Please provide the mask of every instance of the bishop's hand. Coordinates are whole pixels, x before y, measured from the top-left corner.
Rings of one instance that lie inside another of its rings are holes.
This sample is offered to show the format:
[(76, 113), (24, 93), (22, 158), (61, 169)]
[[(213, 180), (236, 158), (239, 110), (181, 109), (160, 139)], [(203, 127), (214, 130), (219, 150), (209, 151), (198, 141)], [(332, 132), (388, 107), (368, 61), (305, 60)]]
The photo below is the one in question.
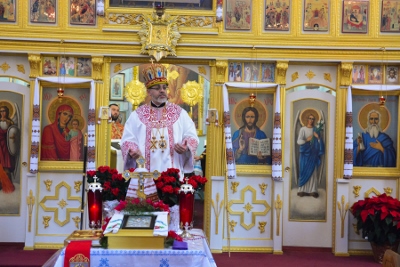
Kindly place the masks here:
[(177, 144), (174, 145), (174, 150), (179, 154), (181, 154), (187, 151), (188, 150), (187, 141), (186, 139), (182, 144), (177, 143)]
[(141, 155), (141, 154), (140, 150), (134, 151), (136, 150), (130, 149), (129, 149), (128, 153), (130, 157), (134, 159), (134, 160), (138, 159)]

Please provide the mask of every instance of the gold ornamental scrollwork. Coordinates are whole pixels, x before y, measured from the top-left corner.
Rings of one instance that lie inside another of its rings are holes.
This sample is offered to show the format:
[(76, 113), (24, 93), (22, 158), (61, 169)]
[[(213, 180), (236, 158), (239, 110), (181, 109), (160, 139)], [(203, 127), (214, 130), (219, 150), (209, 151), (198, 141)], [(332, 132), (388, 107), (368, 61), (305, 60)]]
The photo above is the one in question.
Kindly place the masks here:
[(143, 14), (120, 14), (110, 13), (107, 18), (106, 17), (104, 23), (107, 24), (112, 24), (131, 25), (140, 25), (143, 23), (144, 19), (144, 18)]
[(354, 185), (356, 186), (353, 186), (353, 193), (355, 197), (359, 197), (360, 191), (362, 187), (363, 186), (358, 185)]
[(92, 76), (94, 80), (98, 81), (102, 80), (103, 75), (103, 71), (104, 59), (103, 57), (92, 57), (92, 64), (93, 68)]
[(332, 82), (331, 74), (329, 73), (324, 73), (324, 80), (326, 80), (330, 82)]
[(29, 219), (28, 224), (28, 232), (31, 232), (32, 217), (33, 207), (35, 203), (35, 196), (34, 198), (33, 193), (31, 189), (29, 192), (29, 196), (27, 197), (27, 201), (26, 201), (28, 208)]
[(190, 109), (189, 115), (192, 119), (193, 115), (193, 108), (197, 103), (201, 103), (203, 98), (203, 90), (199, 84), (195, 81), (187, 81), (180, 90), (181, 92), (181, 97), (183, 102), (189, 105)]
[[(211, 201), (212, 201), (212, 207), (214, 211), (215, 219), (215, 234), (218, 235), (218, 231), (219, 217), (221, 211), (223, 207), (223, 204), (224, 200), (222, 199), (220, 203), (219, 200), (219, 193), (217, 193), (216, 196), (216, 201), (215, 203), (213, 198)], [(218, 205), (219, 203), (219, 207)]]
[(267, 223), (266, 221), (261, 221), (263, 222), (259, 222), (259, 224), (258, 228), (260, 231), (260, 233), (264, 233), (265, 231), (265, 227)]
[(222, 84), (225, 83), (225, 74), (227, 70), (228, 65), (228, 61), (218, 60), (217, 60), (215, 65), (216, 69), (216, 83)]
[(248, 203), (243, 207), (247, 212), (248, 214), (253, 208), (253, 206), (249, 203)]
[(50, 216), (43, 216), (43, 222), (41, 223), (43, 223), (45, 228), (49, 227), (49, 221), (50, 221), (52, 217)]
[[(145, 18), (144, 14), (129, 14), (109, 13), (105, 20), (105, 24), (129, 25), (133, 26), (140, 25), (144, 22)], [(179, 27), (186, 27), (197, 28), (214, 27), (214, 17), (200, 16), (177, 16), (176, 22)]]
[(386, 194), (386, 195), (390, 196), (393, 191), (394, 190), (390, 187), (385, 187), (384, 190)]
[(262, 194), (265, 195), (265, 192), (268, 186), (268, 184), (262, 183), (263, 184), (259, 184), (260, 189)]
[(114, 68), (113, 72), (116, 73), (117, 73), (122, 70), (122, 65), (119, 63), (115, 65)]
[(62, 209), (68, 205), (68, 203), (63, 199), (61, 199), (58, 203), (58, 204), (60, 207)]
[(275, 203), (276, 214), (277, 220), (276, 235), (279, 236), (280, 234), (280, 218), (282, 207), (283, 204), (279, 194), (278, 193)]
[(238, 187), (240, 183), (238, 182), (231, 182), (231, 187), (232, 193), (236, 193), (237, 191), (237, 187)]
[(173, 17), (168, 14), (165, 14), (160, 17), (154, 12), (150, 15), (146, 15), (143, 21), (141, 29), (138, 32), (142, 46), (141, 51), (142, 54), (147, 54), (153, 57), (158, 61), (162, 58), (169, 56), (176, 56), (175, 48), (181, 36), (178, 30), (178, 26), (176, 22), (177, 18), (176, 16)]
[(339, 211), (341, 222), (341, 238), (344, 238), (344, 230), (345, 226), (344, 225), (346, 216), (349, 209), (349, 205), (348, 201), (345, 205), (345, 197), (346, 196), (342, 195), (340, 203), (338, 200), (337, 204)]
[(39, 54), (29, 54), (28, 58), (30, 66), (30, 73), (29, 77), (32, 78), (37, 78), (39, 75), (40, 77), (40, 70), (41, 58)]
[(316, 75), (313, 71), (309, 70), (305, 75), (309, 80), (312, 80)]
[(198, 69), (199, 74), (207, 75), (207, 72), (204, 66), (199, 66)]
[(349, 86), (351, 83), (351, 75), (353, 68), (353, 63), (347, 62), (342, 62), (340, 68), (341, 75), (340, 84), (342, 86)]
[(74, 188), (76, 193), (80, 192), (82, 183), (82, 181), (74, 181)]
[(45, 184), (46, 188), (47, 191), (51, 191), (51, 186), (53, 181), (48, 179), (46, 180), (44, 180), (43, 183)]
[(72, 220), (74, 221), (75, 225), (76, 228), (79, 229), (80, 223), (81, 220), (79, 216), (75, 216), (77, 217), (73, 217)]
[(280, 85), (285, 85), (286, 83), (286, 74), (288, 67), (288, 61), (278, 61), (276, 65), (277, 72), (276, 79), (276, 83)]
[(229, 227), (232, 233), (233, 231), (234, 233), (234, 230), (237, 224), (237, 222), (233, 220), (232, 219), (229, 223)]
[(17, 64), (17, 70), (22, 73), (25, 74), (25, 66), (22, 64)]
[(1, 66), (0, 64), (0, 67), (3, 71), (4, 73), (9, 69), (11, 68), (9, 64), (6, 62), (4, 62)]
[(298, 72), (296, 72), (292, 74), (291, 77), (291, 82), (293, 82), (299, 78), (299, 76)]
[(187, 16), (178, 16), (177, 21), (178, 26), (181, 27), (190, 27), (201, 28), (213, 25), (214, 19), (213, 17), (205, 17)]

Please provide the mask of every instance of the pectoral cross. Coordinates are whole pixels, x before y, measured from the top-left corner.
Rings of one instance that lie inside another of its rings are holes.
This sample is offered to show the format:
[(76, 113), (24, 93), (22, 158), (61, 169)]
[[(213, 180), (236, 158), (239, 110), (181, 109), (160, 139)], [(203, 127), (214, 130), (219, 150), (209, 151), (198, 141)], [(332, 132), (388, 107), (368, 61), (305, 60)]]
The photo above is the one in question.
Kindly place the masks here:
[(145, 163), (146, 163), (145, 159), (141, 156), (136, 160), (137, 163), (137, 167), (134, 172), (127, 170), (124, 171), (123, 175), (126, 180), (131, 179), (138, 179), (138, 185), (137, 196), (141, 199), (146, 199), (146, 196), (144, 192), (144, 179), (149, 178), (156, 179), (160, 176), (160, 172), (156, 170), (152, 172), (149, 172), (145, 167)]
[(157, 150), (157, 146), (158, 140), (157, 142), (155, 135), (154, 137), (153, 135), (152, 140), (150, 140), (151, 146), (150, 144), (150, 149), (151, 149), (153, 153), (156, 148)]
[(166, 150), (167, 145), (166, 140), (164, 140), (164, 136), (161, 136), (161, 138), (159, 142), (159, 148), (160, 148), (163, 153), (165, 148)]

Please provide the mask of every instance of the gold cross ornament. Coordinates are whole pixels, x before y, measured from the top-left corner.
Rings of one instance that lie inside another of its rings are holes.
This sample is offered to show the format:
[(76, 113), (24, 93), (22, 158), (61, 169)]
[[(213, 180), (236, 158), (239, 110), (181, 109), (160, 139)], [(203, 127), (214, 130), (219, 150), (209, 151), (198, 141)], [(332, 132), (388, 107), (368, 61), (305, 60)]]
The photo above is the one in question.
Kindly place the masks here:
[(156, 148), (157, 150), (157, 146), (158, 140), (157, 142), (155, 135), (154, 137), (153, 135), (152, 140), (150, 140), (151, 146), (150, 144), (150, 149), (151, 149), (153, 153)]
[(145, 167), (146, 162), (142, 155), (136, 160), (137, 164), (137, 167), (133, 173), (129, 170), (125, 170), (123, 174), (125, 180), (134, 179), (138, 179), (138, 185), (137, 196), (141, 199), (146, 199), (146, 196), (144, 192), (144, 179), (149, 178), (155, 179), (155, 180), (160, 176), (160, 172), (156, 170), (152, 172), (149, 172)]

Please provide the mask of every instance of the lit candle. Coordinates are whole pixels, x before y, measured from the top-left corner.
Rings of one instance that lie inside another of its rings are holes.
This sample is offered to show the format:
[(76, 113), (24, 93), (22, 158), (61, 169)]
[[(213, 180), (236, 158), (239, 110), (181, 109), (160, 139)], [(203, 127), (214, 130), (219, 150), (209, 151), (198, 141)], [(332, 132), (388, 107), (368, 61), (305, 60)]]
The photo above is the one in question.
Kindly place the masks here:
[(89, 227), (93, 229), (97, 229), (101, 228), (102, 218), (102, 189), (101, 184), (96, 182), (97, 178), (95, 175), (95, 182), (90, 184), (89, 183), (88, 198)]

